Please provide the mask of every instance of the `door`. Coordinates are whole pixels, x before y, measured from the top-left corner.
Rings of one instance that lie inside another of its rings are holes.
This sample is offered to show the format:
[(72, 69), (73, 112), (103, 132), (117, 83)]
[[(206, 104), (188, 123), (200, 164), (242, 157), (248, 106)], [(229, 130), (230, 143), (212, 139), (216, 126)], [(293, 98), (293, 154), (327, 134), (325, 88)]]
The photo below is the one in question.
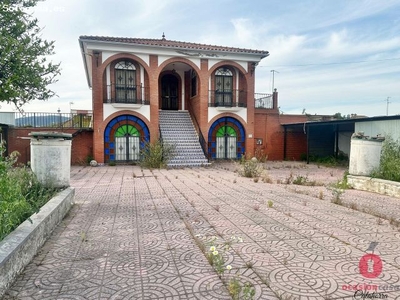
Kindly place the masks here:
[(119, 127), (115, 134), (115, 152), (116, 156), (115, 157), (116, 161), (122, 162), (133, 161), (139, 160), (140, 156), (140, 143), (139, 132), (134, 126), (130, 125), (124, 125)]
[(219, 159), (236, 159), (237, 157), (237, 137), (236, 132), (232, 127), (228, 126), (223, 126), (217, 131), (216, 142), (216, 158)]
[(228, 69), (227, 69), (222, 68), (217, 70), (215, 78), (215, 84), (216, 88), (215, 93), (215, 105), (217, 106), (221, 106), (228, 107), (232, 106), (233, 94), (233, 77), (232, 72)]
[(163, 75), (161, 82), (161, 97), (162, 101), (161, 105), (161, 109), (166, 110), (177, 110), (179, 109), (178, 88), (178, 78), (173, 75), (169, 74), (164, 76)]

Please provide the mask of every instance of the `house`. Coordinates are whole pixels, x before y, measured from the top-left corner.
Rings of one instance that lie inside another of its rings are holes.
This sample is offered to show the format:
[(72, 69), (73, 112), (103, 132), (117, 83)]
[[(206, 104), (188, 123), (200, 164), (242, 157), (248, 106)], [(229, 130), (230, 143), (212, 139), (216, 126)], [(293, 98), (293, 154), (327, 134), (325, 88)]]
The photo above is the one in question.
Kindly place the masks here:
[[(255, 94), (255, 71), (258, 63), (270, 54), (266, 51), (209, 45), (167, 40), (164, 34), (161, 39), (121, 38), (117, 37), (81, 36), (79, 41), (88, 84), (92, 90), (93, 112), (93, 157), (100, 163), (138, 160), (143, 143), (156, 141), (161, 137), (179, 146), (178, 158), (190, 165), (189, 156), (198, 162), (204, 162), (190, 146), (196, 142), (204, 159), (236, 159), (245, 154), (250, 157), (254, 155), (258, 146), (266, 154), (270, 153), (278, 159), (282, 157), (282, 150), (273, 149), (272, 137), (282, 147), (283, 131), (280, 125), (277, 101), (277, 92), (270, 94)], [(185, 139), (193, 136), (197, 138), (185, 144)], [(278, 127), (278, 137), (268, 130), (276, 131)], [(303, 121), (303, 117), (296, 118), (297, 122)]]

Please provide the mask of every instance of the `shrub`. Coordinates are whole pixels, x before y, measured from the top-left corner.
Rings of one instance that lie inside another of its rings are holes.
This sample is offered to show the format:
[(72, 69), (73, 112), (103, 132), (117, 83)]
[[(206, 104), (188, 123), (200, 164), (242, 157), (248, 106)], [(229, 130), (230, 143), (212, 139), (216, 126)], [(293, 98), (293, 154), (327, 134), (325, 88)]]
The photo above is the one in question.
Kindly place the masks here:
[(383, 142), (379, 168), (378, 168), (371, 173), (371, 177), (400, 182), (400, 145), (399, 141), (395, 141), (389, 137)]
[(152, 143), (146, 143), (144, 148), (141, 151), (142, 160), (141, 161), (141, 166), (147, 168), (161, 168), (165, 167), (169, 160), (173, 157), (173, 152), (176, 146), (164, 143), (160, 140), (156, 141), (158, 142)]
[(40, 207), (44, 205), (47, 201), (51, 199), (57, 191), (57, 189), (44, 187), (37, 179), (35, 175), (29, 168), (23, 167), (13, 167), (17, 160), (18, 155), (15, 151), (8, 157), (3, 156), (5, 150), (4, 145), (0, 145), (0, 241), (11, 232), (19, 225), (33, 214), (39, 211)]
[(241, 161), (237, 168), (238, 174), (241, 176), (249, 178), (258, 178), (261, 174), (263, 170), (262, 166), (255, 160), (244, 160), (246, 161)]

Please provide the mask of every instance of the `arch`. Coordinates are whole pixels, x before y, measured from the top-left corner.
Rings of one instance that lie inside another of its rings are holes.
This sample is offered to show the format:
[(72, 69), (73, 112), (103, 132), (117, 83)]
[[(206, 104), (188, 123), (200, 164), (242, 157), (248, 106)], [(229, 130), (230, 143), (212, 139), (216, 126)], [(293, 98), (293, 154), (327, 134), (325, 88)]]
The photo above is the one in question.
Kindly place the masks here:
[(161, 64), (160, 64), (158, 68), (158, 72), (157, 76), (159, 76), (167, 65), (179, 62), (183, 63), (188, 65), (198, 73), (196, 74), (200, 74), (200, 70), (196, 64), (189, 60), (184, 58), (178, 57), (174, 57), (168, 59)]
[(213, 122), (209, 129), (208, 136), (208, 152), (210, 157), (214, 159), (218, 159), (241, 158), (241, 156), (245, 154), (245, 129), (241, 122), (236, 119), (232, 117), (225, 116), (220, 118)]
[(137, 56), (132, 54), (126, 53), (120, 53), (113, 55), (108, 58), (99, 66), (100, 72), (103, 75), (105, 71), (108, 65), (110, 65), (113, 61), (126, 60), (124, 59), (131, 60), (138, 62), (145, 70), (149, 75), (149, 66), (144, 60)]
[[(112, 118), (107, 124), (104, 131), (104, 152), (105, 162), (116, 161), (131, 161), (139, 159), (139, 150), (143, 148), (146, 143), (150, 141), (150, 133), (148, 127), (145, 122), (138, 117), (129, 114), (125, 114)], [(117, 153), (118, 145), (120, 145), (120, 151), (125, 151), (123, 154)]]
[(248, 73), (241, 65), (233, 61), (221, 61), (214, 65), (209, 69), (209, 75), (213, 74), (215, 71), (223, 67), (233, 67), (239, 70), (240, 73), (244, 74)]

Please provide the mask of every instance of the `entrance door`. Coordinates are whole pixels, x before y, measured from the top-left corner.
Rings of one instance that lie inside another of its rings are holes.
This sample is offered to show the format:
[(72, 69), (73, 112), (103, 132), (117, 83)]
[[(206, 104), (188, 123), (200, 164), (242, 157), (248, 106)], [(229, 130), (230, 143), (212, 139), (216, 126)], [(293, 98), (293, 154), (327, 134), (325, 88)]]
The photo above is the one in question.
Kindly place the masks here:
[(233, 159), (237, 158), (237, 139), (236, 132), (232, 127), (228, 126), (223, 126), (218, 130), (216, 138), (216, 158), (219, 159)]
[(178, 94), (178, 78), (173, 75), (169, 74), (164, 76), (163, 76), (161, 80), (161, 97), (162, 101), (161, 105), (161, 109), (166, 110), (177, 110), (179, 109)]
[(119, 127), (115, 134), (115, 152), (116, 156), (115, 157), (116, 161), (125, 162), (130, 161), (134, 161), (139, 160), (140, 156), (140, 142), (139, 133), (136, 128), (131, 125), (124, 125)]

